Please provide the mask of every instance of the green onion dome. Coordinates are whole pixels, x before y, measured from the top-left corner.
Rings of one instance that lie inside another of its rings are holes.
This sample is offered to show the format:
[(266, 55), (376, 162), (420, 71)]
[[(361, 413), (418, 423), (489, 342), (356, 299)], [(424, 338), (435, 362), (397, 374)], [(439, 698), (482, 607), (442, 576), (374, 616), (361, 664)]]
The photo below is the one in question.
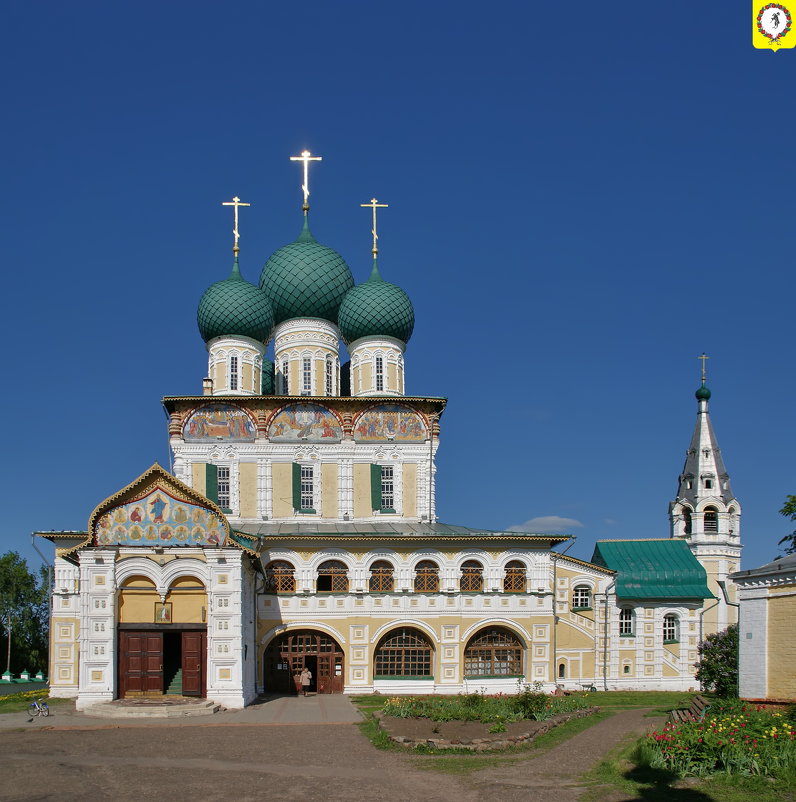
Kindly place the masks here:
[(317, 242), (311, 233), (305, 216), (304, 226), (296, 241), (277, 250), (267, 261), (262, 271), (259, 286), (272, 302), (276, 323), (299, 317), (321, 318), (334, 323), (337, 319), (338, 311), (344, 296), (354, 285), (353, 277), (347, 264), (336, 251)]
[(257, 287), (243, 279), (239, 269), (237, 255), (234, 260), (231, 274), (227, 279), (215, 283), (206, 290), (199, 303), (197, 321), (201, 335), (205, 342), (220, 336), (244, 336), (264, 343), (268, 341), (274, 324), (272, 308), (268, 297)]
[(698, 401), (704, 400), (706, 401), (710, 399), (711, 395), (711, 391), (704, 384), (696, 391), (695, 396)]
[(410, 339), (414, 325), (414, 310), (408, 295), (399, 287), (383, 280), (379, 272), (376, 259), (374, 259), (371, 275), (366, 282), (353, 288), (347, 293), (339, 310), (338, 323), (342, 338), (346, 345), (364, 336), (389, 336), (406, 343)]

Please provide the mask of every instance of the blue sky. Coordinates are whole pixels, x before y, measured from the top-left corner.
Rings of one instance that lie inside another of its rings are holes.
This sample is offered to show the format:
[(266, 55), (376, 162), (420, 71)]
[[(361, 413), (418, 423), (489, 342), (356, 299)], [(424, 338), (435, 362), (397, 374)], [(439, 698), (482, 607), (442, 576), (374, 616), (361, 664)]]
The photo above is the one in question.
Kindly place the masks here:
[(359, 283), (370, 270), (370, 197), (390, 204), (379, 221), (381, 274), (410, 293), (418, 321), (407, 351), (407, 393), (448, 396), (439, 455), (438, 512), (443, 521), (498, 530), (534, 521), (578, 535), (571, 553), (589, 559), (596, 538), (667, 537), (667, 513), (695, 421), (700, 352), (707, 351), (712, 420), (743, 512), (744, 567), (769, 561), (790, 526), (776, 511), (796, 488), (794, 465), (792, 326), (796, 51), (753, 50), (748, 2), (593, 3), (355, 2), (86, 2), (7, 5), (0, 59), (5, 76), (3, 141), (4, 389), (2, 396), (5, 514), (0, 550), (17, 549), (34, 561), (31, 530), (83, 528), (93, 507), (155, 462), (169, 464), (162, 396), (200, 393), (207, 357), (194, 320), (203, 289), (229, 274), (232, 214), (219, 204), (236, 194), (253, 205), (241, 213), (241, 267), (254, 282), (270, 252), (294, 239), (300, 229), (300, 171), (288, 158), (306, 147), (324, 158), (312, 172), (312, 227), (317, 239), (343, 254)]

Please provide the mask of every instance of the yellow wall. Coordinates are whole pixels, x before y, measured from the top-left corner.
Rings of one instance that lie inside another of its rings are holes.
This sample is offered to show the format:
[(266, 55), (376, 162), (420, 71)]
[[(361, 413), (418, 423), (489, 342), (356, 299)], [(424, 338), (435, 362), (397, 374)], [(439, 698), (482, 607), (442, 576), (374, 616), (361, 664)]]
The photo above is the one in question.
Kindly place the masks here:
[(253, 365), (244, 362), (241, 366), (241, 384), (238, 388), (249, 391), (252, 387), (252, 377)]
[(206, 465), (203, 463), (192, 463), (192, 485), (193, 489), (205, 496), (206, 490)]
[(796, 585), (783, 585), (769, 591), (768, 612), (768, 626), (767, 639), (768, 659), (767, 698), (796, 700), (796, 676), (792, 668), (796, 662), (796, 642), (794, 635), (793, 619), (796, 608), (796, 596), (783, 596), (778, 599), (777, 594), (796, 592)]
[(360, 378), (361, 380), (360, 389), (365, 390), (373, 389), (372, 363), (369, 361), (360, 365)]
[(355, 518), (366, 517), (370, 517), (373, 515), (371, 494), (370, 475), (370, 464), (355, 463), (353, 466), (353, 483), (354, 507), (353, 512)]
[(253, 518), (257, 516), (257, 463), (240, 463), (239, 467), (240, 491), (240, 515), (243, 517)]
[(321, 466), (321, 516), (327, 518), (334, 518), (338, 517), (338, 467), (336, 463), (323, 463)]
[(227, 384), (226, 375), (226, 371), (227, 365), (226, 360), (215, 363), (213, 379), (214, 383), (214, 389), (226, 388)]
[(403, 466), (403, 507), (402, 514), (407, 517), (412, 517), (417, 516), (417, 465), (414, 463), (405, 463)]
[(127, 581), (119, 594), (119, 623), (154, 623), (155, 609), (155, 604), (161, 601), (160, 597), (156, 590), (154, 583), (143, 577), (136, 577)]
[[(160, 602), (160, 596), (151, 581), (140, 576), (127, 582), (119, 594), (119, 623), (155, 623), (155, 605)], [(199, 579), (183, 577), (174, 581), (167, 594), (166, 602), (172, 604), (172, 623), (203, 623), (203, 617), (206, 621), (207, 595)]]
[(386, 388), (392, 390), (398, 390), (397, 373), (397, 366), (391, 362), (386, 365)]
[(292, 482), (292, 463), (272, 463), (272, 472), (273, 510), (273, 517), (287, 517), (293, 515)]

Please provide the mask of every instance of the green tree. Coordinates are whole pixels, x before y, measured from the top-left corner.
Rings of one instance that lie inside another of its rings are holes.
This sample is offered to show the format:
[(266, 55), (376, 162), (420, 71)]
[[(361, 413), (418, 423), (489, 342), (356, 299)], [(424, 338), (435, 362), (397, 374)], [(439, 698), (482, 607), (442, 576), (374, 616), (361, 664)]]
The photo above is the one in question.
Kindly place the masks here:
[(713, 691), (720, 697), (737, 697), (738, 681), (738, 625), (732, 625), (723, 631), (709, 635), (698, 645), (699, 659), (696, 665), (697, 669), (695, 676), (705, 690)]
[[(47, 671), (49, 611), (49, 590), (46, 579), (46, 571), (42, 568), (37, 576), (30, 571), (25, 560), (16, 552), (8, 552), (0, 557), (0, 620), (2, 624), (2, 634), (0, 638), (0, 674), (7, 669), (10, 652), (10, 670), (14, 675), (27, 668), (30, 672)], [(9, 653), (9, 629), (11, 639)]]
[[(779, 512), (784, 516), (788, 517), (792, 521), (796, 521), (796, 495), (787, 496), (785, 504)], [(790, 534), (785, 536), (779, 541), (779, 545), (784, 547), (786, 554), (791, 554), (796, 553), (796, 530)]]

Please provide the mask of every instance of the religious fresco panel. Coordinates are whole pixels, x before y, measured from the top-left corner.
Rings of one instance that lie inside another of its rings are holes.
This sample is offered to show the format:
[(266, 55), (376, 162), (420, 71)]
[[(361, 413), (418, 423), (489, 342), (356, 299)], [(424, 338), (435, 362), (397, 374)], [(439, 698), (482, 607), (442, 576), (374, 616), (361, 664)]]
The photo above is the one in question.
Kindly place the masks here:
[(233, 405), (218, 403), (210, 403), (195, 410), (186, 421), (183, 427), (183, 437), (186, 442), (197, 442), (221, 439), (234, 442), (253, 442), (256, 435), (256, 426), (244, 410)]
[(357, 419), (354, 425), (354, 440), (360, 442), (381, 442), (385, 441), (404, 442), (421, 442), (427, 439), (427, 430), (421, 416), (407, 408), (396, 404), (385, 403), (370, 407)]
[(222, 519), (210, 509), (174, 497), (157, 485), (140, 498), (112, 509), (100, 517), (95, 527), (95, 541), (96, 545), (151, 546), (212, 546), (221, 545), (225, 539), (226, 533)]
[(340, 423), (336, 416), (323, 406), (312, 403), (296, 403), (288, 406), (279, 411), (272, 419), (268, 428), (268, 438), (273, 442), (332, 443), (341, 441), (343, 435)]

